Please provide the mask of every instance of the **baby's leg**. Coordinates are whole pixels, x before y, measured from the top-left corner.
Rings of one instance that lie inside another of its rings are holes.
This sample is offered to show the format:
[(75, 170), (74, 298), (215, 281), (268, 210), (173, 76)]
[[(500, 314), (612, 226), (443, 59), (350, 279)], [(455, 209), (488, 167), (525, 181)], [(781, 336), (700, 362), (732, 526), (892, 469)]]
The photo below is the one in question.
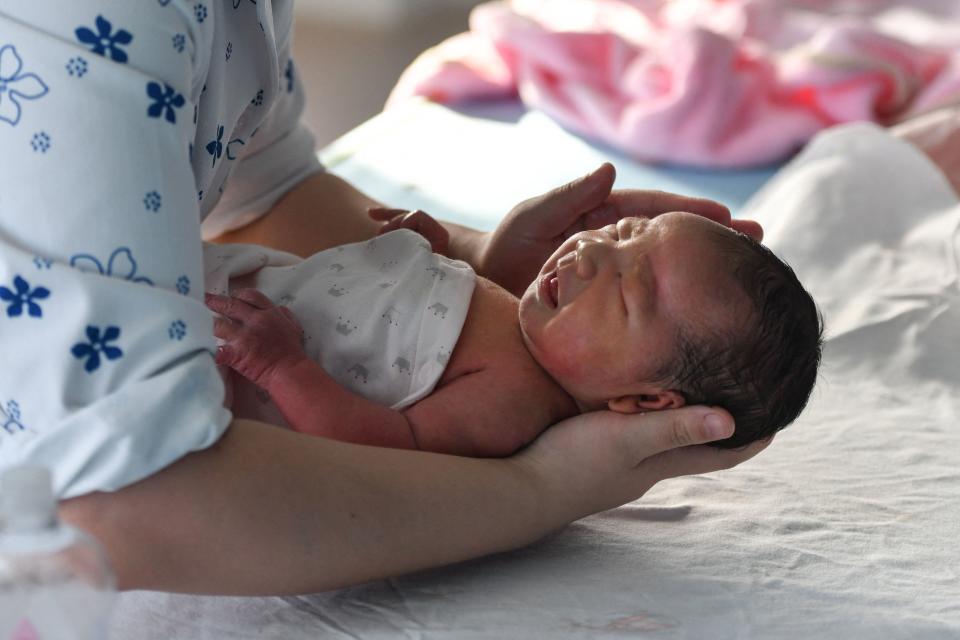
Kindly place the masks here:
[(893, 135), (913, 144), (923, 151), (940, 169), (947, 178), (956, 192), (960, 195), (960, 106), (950, 106), (904, 121), (890, 128)]

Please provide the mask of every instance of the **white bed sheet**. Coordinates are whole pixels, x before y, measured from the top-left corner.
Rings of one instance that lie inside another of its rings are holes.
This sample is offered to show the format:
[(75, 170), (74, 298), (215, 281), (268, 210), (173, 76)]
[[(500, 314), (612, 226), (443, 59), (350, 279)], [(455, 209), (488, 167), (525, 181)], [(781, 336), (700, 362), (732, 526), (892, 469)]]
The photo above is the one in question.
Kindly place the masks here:
[[(328, 593), (292, 598), (214, 598), (139, 592), (123, 594), (113, 625), (113, 637), (126, 639), (279, 638), (731, 638), (947, 639), (960, 637), (960, 308), (956, 263), (960, 209), (946, 184), (922, 156), (873, 128), (825, 137), (818, 146), (824, 155), (769, 183), (745, 209), (765, 222), (770, 243), (788, 258), (822, 304), (830, 336), (821, 380), (808, 411), (759, 457), (731, 471), (664, 482), (638, 502), (582, 520), (528, 548), (475, 561)], [(384, 200), (450, 214), (461, 196), (470, 222), (588, 169), (602, 152), (533, 117), (495, 123), (423, 104), (377, 120), (331, 147), (323, 158), (332, 168)], [(618, 186), (649, 186), (647, 169), (631, 166)], [(698, 187), (697, 175), (684, 175), (667, 189), (712, 193)], [(829, 156), (829, 145), (848, 146), (854, 154), (849, 164)], [(530, 144), (512, 154), (501, 151), (505, 135)], [(727, 176), (742, 197), (752, 189), (741, 176)], [(518, 186), (525, 165), (533, 177)], [(755, 174), (753, 189), (768, 176)]]

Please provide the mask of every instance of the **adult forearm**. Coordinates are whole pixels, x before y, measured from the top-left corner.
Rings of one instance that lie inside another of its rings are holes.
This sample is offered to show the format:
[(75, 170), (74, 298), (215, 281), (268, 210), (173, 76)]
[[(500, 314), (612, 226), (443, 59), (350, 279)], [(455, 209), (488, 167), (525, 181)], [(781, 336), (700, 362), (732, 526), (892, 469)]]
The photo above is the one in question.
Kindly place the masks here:
[(303, 180), (278, 201), (268, 213), (246, 226), (216, 238), (213, 242), (235, 242), (260, 244), (306, 257), (327, 248), (368, 239), (375, 235), (380, 224), (368, 218), (367, 208), (382, 205), (345, 181), (330, 173), (316, 173)]
[(689, 407), (637, 416), (598, 411), (577, 416), (549, 429), (521, 453), (509, 458), (476, 459), (424, 452), (362, 446), (311, 437), (255, 422), (237, 420), (213, 447), (191, 454), (147, 479), (115, 493), (92, 494), (62, 504), (63, 518), (90, 532), (106, 545), (121, 587), (222, 594), (283, 594), (321, 591), (482, 556), (523, 546), (576, 518), (634, 500), (662, 479), (729, 468), (760, 452), (770, 442), (758, 442), (740, 451), (690, 445), (727, 438), (734, 430), (730, 417), (717, 408)]
[(299, 434), (250, 421), (236, 421), (215, 446), (187, 456), (151, 478), (115, 493), (90, 495), (64, 503), (61, 512), (64, 518), (91, 532), (106, 545), (123, 587), (214, 594), (276, 594), (316, 592), (445, 564), (515, 548), (534, 541), (559, 524), (540, 521), (538, 490), (528, 471), (510, 459), (477, 459), (346, 444)]
[[(368, 208), (384, 206), (335, 175), (328, 173), (318, 173), (310, 176), (292, 189), (264, 216), (244, 227), (216, 238), (213, 242), (234, 242), (259, 244), (290, 252), (305, 257), (322, 250), (348, 243), (362, 241), (376, 236), (381, 224), (371, 219), (367, 212)], [(476, 266), (486, 237), (485, 233), (458, 224), (440, 221), (450, 234), (450, 255)]]

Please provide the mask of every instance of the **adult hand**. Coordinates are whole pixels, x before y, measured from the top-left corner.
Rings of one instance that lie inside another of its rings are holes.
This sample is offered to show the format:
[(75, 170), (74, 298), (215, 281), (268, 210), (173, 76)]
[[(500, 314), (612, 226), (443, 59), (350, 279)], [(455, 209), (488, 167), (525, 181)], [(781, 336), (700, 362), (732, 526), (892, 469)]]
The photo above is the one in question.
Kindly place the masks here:
[(496, 229), (489, 234), (477, 260), (479, 273), (503, 286), (517, 296), (521, 295), (549, 256), (570, 236), (582, 230), (599, 228), (628, 216), (651, 217), (673, 211), (685, 211), (701, 215), (762, 240), (762, 229), (758, 223), (745, 220), (732, 220), (729, 210), (715, 201), (658, 191), (632, 189), (611, 191), (615, 176), (615, 169), (610, 163), (604, 163), (594, 172), (539, 196), (527, 200), (514, 207)]
[(691, 405), (680, 409), (642, 414), (625, 414), (603, 411), (582, 414), (553, 426), (514, 458), (522, 470), (530, 473), (538, 487), (539, 503), (545, 511), (542, 516), (546, 522), (570, 522), (583, 516), (616, 507), (639, 498), (658, 482), (668, 478), (727, 469), (747, 460), (763, 450), (773, 439), (759, 441), (739, 450), (721, 449), (702, 444), (729, 437), (735, 428), (731, 416), (722, 409)]

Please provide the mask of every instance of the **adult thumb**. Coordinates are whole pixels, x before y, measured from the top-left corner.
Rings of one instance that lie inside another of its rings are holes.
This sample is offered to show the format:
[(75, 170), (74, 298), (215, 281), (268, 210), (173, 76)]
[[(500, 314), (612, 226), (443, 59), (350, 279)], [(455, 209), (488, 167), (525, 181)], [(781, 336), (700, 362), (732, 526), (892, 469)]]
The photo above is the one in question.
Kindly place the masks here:
[(646, 422), (641, 429), (637, 429), (632, 444), (638, 462), (648, 457), (667, 451), (687, 446), (707, 443), (727, 438), (733, 434), (735, 427), (732, 417), (723, 409), (703, 406), (690, 406), (636, 416)]
[(594, 171), (534, 198), (526, 203), (529, 209), (538, 209), (543, 221), (549, 221), (555, 228), (555, 232), (559, 234), (583, 214), (600, 206), (610, 195), (616, 176), (616, 170), (611, 163), (605, 162)]

